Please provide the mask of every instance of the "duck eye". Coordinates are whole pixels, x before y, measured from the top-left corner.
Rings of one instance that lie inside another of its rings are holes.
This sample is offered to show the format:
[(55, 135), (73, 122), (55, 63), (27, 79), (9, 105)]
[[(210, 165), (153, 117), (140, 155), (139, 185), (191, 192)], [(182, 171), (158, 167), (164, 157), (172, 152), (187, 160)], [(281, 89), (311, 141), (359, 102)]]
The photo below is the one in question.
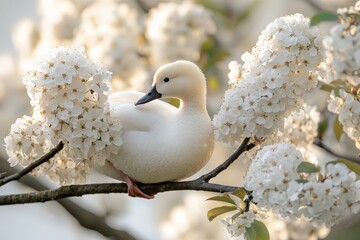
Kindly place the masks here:
[(169, 82), (170, 79), (167, 77), (165, 77), (164, 80), (164, 82)]

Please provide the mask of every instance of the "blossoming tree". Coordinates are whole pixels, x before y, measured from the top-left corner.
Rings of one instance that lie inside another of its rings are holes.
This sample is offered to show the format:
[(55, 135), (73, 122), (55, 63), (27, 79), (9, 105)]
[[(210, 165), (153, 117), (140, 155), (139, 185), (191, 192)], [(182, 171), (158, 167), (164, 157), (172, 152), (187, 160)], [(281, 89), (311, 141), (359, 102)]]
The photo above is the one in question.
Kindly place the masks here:
[[(268, 25), (262, 32), (252, 50), (243, 54), (240, 59), (229, 62), (228, 87), (224, 94), (220, 108), (213, 118), (215, 138), (238, 149), (223, 164), (194, 180), (181, 182), (139, 185), (145, 192), (154, 193), (175, 190), (200, 190), (223, 193), (207, 199), (226, 204), (210, 210), (207, 215), (210, 221), (224, 213), (233, 213), (222, 221), (231, 237), (244, 237), (248, 239), (269, 239), (269, 234), (264, 222), (269, 213), (293, 220), (305, 220), (316, 226), (330, 228), (348, 215), (358, 213), (360, 209), (360, 158), (351, 156), (342, 156), (324, 144), (325, 134), (332, 116), (334, 137), (338, 139), (345, 133), (360, 148), (360, 1), (355, 6), (338, 10), (337, 14), (321, 13), (310, 19), (298, 14), (278, 18)], [(65, 186), (52, 191), (4, 196), (0, 196), (0, 204), (12, 204), (49, 201), (66, 197), (97, 193), (126, 192), (126, 184), (75, 185), (86, 181), (91, 165), (102, 165), (109, 156), (117, 153), (122, 144), (122, 124), (112, 119), (106, 101), (112, 83), (114, 88), (144, 88), (148, 72), (165, 63), (179, 58), (205, 62), (204, 67), (212, 66), (214, 59), (223, 59), (224, 52), (209, 50), (217, 44), (215, 40), (203, 44), (216, 30), (210, 12), (202, 6), (192, 2), (178, 3), (172, 2), (161, 4), (149, 12), (145, 21), (145, 36), (141, 35), (143, 25), (138, 23), (138, 10), (128, 2), (107, 1), (107, 4), (96, 2), (90, 5), (72, 5), (74, 13), (72, 20), (81, 11), (81, 22), (73, 33), (56, 35), (44, 32), (31, 52), (41, 52), (41, 42), (46, 42), (50, 45), (66, 44), (72, 47), (56, 47), (41, 54), (23, 79), (33, 112), (16, 120), (4, 142), (11, 166), (19, 165), (25, 168), (14, 176), (1, 176), (0, 186), (17, 179), (30, 172), (34, 175), (46, 175), (53, 181)], [(250, 163), (242, 186), (230, 186), (208, 182), (234, 162), (238, 158)], [(315, 88), (330, 92), (326, 114), (305, 102), (303, 97)], [(336, 160), (320, 159), (310, 148), (314, 144), (339, 158)], [(336, 21), (327, 35), (323, 37), (316, 25), (323, 20), (332, 20)], [(100, 10), (108, 13), (105, 18), (99, 19), (96, 13)], [(59, 33), (60, 26), (55, 24), (47, 28)], [(110, 72), (94, 61), (103, 61), (109, 68)], [(141, 47), (136, 41), (146, 38), (147, 44)], [(59, 11), (63, 18), (69, 11)], [(85, 46), (83, 50), (77, 50), (73, 47)], [(208, 49), (206, 56), (201, 50)]]

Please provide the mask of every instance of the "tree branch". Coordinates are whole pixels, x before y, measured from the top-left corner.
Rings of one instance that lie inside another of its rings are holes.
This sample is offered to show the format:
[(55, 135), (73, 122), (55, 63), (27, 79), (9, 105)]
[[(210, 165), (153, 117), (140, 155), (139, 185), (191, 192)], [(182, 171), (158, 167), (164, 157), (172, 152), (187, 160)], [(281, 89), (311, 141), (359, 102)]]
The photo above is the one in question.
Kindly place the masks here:
[(61, 141), (58, 145), (49, 152), (39, 159), (29, 165), (20, 171), (16, 173), (6, 177), (1, 178), (0, 181), (0, 186), (15, 180), (18, 180), (22, 177), (30, 172), (37, 167), (44, 163), (48, 161), (53, 157), (60, 151), (63, 149), (64, 145)]
[(352, 156), (346, 155), (341, 154), (334, 151), (329, 147), (324, 144), (321, 140), (318, 139), (316, 140), (312, 143), (330, 154), (334, 156), (342, 159), (346, 159), (350, 161), (355, 163), (360, 164), (360, 159)]
[(210, 172), (200, 177), (203, 181), (207, 182), (211, 179), (215, 177), (221, 172), (228, 168), (244, 151), (249, 150), (248, 145), (250, 138), (245, 138), (244, 140), (239, 147), (224, 163), (220, 165), (216, 168)]
[[(74, 202), (69, 199), (62, 199), (57, 202), (71, 215), (79, 222), (79, 224), (85, 228), (96, 231), (104, 236), (109, 238), (129, 240), (134, 240), (136, 239), (124, 230), (114, 228), (108, 225), (107, 221), (105, 216), (101, 216), (97, 215)], [(27, 175), (18, 180), (19, 182), (37, 191), (43, 191), (48, 189), (45, 185), (40, 182), (34, 177), (30, 175)], [(16, 169), (9, 166), (4, 158), (0, 157), (0, 169), (14, 175)]]
[[(53, 200), (57, 200), (69, 197), (79, 197), (84, 195), (95, 194), (120, 193), (127, 193), (127, 185), (124, 183), (105, 183), (103, 184), (96, 184), (74, 185), (62, 186), (53, 190), (49, 190), (19, 194), (6, 195), (0, 196), (0, 205), (9, 205), (31, 203), (52, 201)], [(174, 182), (168, 182), (156, 184), (137, 184), (142, 191), (149, 193), (158, 193), (170, 191), (189, 190), (217, 192), (223, 193), (224, 192), (230, 192), (238, 189), (238, 187), (207, 183), (205, 182), (201, 182), (197, 179), (192, 181)]]
[(62, 199), (58, 201), (61, 206), (65, 208), (79, 223), (79, 224), (85, 228), (96, 231), (106, 237), (110, 239), (132, 240), (136, 239), (127, 232), (127, 231), (116, 229), (107, 224), (106, 217), (99, 216), (90, 211), (83, 208), (77, 204), (68, 199)]
[[(61, 199), (69, 197), (77, 197), (90, 194), (121, 193), (127, 193), (127, 185), (124, 183), (107, 183), (105, 184), (96, 184), (74, 185), (62, 186), (56, 189), (20, 194), (16, 194), (0, 196), (0, 205), (6, 205), (30, 203), (40, 202), (44, 202)], [(253, 145), (248, 145), (249, 138), (245, 138), (244, 140), (237, 150), (223, 163), (210, 172), (194, 180), (178, 182), (168, 182), (153, 184), (138, 184), (139, 188), (144, 192), (152, 194), (170, 191), (189, 190), (217, 192), (221, 193), (234, 191), (240, 187), (208, 183), (208, 181), (230, 166), (242, 153), (250, 149)]]

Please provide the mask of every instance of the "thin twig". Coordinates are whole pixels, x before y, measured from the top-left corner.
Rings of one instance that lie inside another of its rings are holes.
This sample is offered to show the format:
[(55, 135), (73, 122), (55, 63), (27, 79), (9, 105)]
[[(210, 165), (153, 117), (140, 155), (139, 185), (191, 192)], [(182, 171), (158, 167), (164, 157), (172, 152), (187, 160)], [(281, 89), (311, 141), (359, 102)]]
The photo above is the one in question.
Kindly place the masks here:
[(312, 0), (305, 0), (306, 4), (307, 3), (313, 8), (317, 11), (325, 11), (325, 9), (319, 5), (319, 4)]
[(150, 10), (150, 8), (141, 0), (137, 0), (135, 1), (138, 6), (143, 12), (144, 13), (148, 13)]
[(136, 239), (127, 232), (127, 231), (116, 229), (110, 226), (107, 222), (105, 217), (99, 216), (89, 211), (68, 199), (62, 199), (58, 201), (61, 206), (65, 208), (79, 223), (83, 227), (97, 232), (110, 239), (132, 240)]
[(30, 172), (37, 167), (44, 163), (48, 161), (53, 157), (60, 151), (63, 149), (64, 145), (61, 141), (58, 145), (49, 152), (43, 156), (39, 159), (29, 165), (20, 171), (16, 173), (6, 177), (0, 179), (0, 186), (15, 180), (19, 180), (22, 177)]
[(324, 144), (321, 140), (316, 140), (312, 143), (327, 152), (334, 156), (342, 159), (346, 159), (352, 162), (360, 164), (360, 159), (352, 156), (346, 155), (341, 154), (334, 151), (329, 147)]
[[(203, 181), (207, 182), (211, 179), (217, 176), (218, 174), (226, 169), (244, 152), (251, 149), (251, 148), (248, 147), (248, 144), (250, 140), (250, 138), (245, 138), (239, 147), (226, 161), (210, 172), (200, 177)], [(251, 145), (252, 147), (254, 146), (252, 145)]]

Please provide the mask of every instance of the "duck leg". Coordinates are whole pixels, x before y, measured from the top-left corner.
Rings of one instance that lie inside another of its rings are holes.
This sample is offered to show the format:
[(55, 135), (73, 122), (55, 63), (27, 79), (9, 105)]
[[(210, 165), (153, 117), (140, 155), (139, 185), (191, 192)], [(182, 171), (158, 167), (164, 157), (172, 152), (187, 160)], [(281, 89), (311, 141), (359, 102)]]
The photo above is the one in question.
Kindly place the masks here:
[(137, 185), (135, 181), (128, 176), (128, 175), (121, 171), (120, 172), (120, 173), (122, 177), (127, 184), (128, 188), (128, 195), (132, 197), (138, 197), (148, 199), (153, 199), (154, 197), (154, 195), (144, 193)]

